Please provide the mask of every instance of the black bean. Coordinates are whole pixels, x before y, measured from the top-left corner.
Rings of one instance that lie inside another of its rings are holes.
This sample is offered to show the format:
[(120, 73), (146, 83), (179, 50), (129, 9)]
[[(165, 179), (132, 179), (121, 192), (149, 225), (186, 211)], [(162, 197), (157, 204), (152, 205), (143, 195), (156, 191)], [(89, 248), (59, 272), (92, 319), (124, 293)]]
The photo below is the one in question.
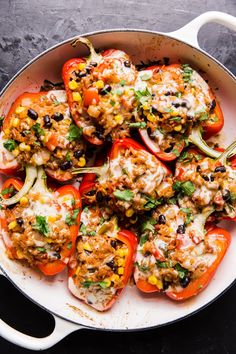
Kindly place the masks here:
[(184, 225), (179, 225), (177, 229), (177, 233), (180, 234), (184, 234), (185, 232), (185, 225), (183, 224)]
[(216, 106), (216, 100), (215, 99), (211, 102), (210, 109), (210, 110), (214, 110), (214, 109)]
[(170, 284), (168, 281), (164, 280), (163, 283), (163, 290), (167, 290)]
[(16, 221), (19, 226), (22, 226), (24, 222), (22, 217), (18, 217), (17, 219), (16, 217)]
[(172, 105), (176, 108), (180, 107), (180, 103), (172, 103)]
[(203, 175), (202, 177), (205, 181), (209, 181), (210, 179), (207, 175)]
[(212, 183), (215, 179), (216, 178), (212, 175), (210, 175), (210, 180)]
[(90, 65), (94, 67), (96, 67), (98, 65), (97, 62), (90, 62)]
[(93, 196), (97, 193), (96, 192), (95, 190), (91, 190), (85, 194), (88, 196)]
[(27, 114), (31, 119), (36, 120), (37, 120), (38, 116), (38, 113), (34, 110), (30, 108), (30, 110), (29, 108)]
[(103, 87), (105, 88), (103, 88), (99, 91), (100, 95), (105, 95), (110, 92), (112, 88), (111, 87), (111, 86), (107, 84)]
[(188, 102), (184, 101), (181, 103), (181, 107), (187, 107), (187, 103)]
[(152, 113), (154, 114), (158, 113), (158, 109), (157, 111), (156, 107), (152, 106), (151, 109)]
[(112, 247), (116, 249), (117, 245), (117, 241), (115, 240), (111, 240), (111, 243), (110, 243)]
[(98, 139), (103, 140), (104, 139), (103, 135), (104, 134), (99, 131), (96, 131), (95, 134)]
[(106, 136), (105, 139), (106, 143), (111, 144), (112, 144), (113, 141), (111, 135), (110, 134)]
[(150, 127), (147, 128), (148, 135), (151, 135), (152, 133), (152, 131)]
[(84, 155), (84, 150), (79, 150), (75, 151), (73, 155), (74, 155), (75, 158), (79, 158)]
[(170, 93), (169, 91), (165, 93), (165, 96), (170, 96), (171, 95), (171, 91)]
[(190, 281), (190, 277), (188, 276), (186, 276), (182, 279), (180, 279), (180, 285), (184, 288), (185, 288), (189, 285)]
[(224, 166), (219, 166), (215, 168), (214, 172), (220, 172), (222, 173), (226, 172), (226, 167)]
[(56, 252), (52, 254), (54, 255), (53, 256), (58, 259), (61, 259), (61, 257), (60, 253)]
[(72, 162), (70, 161), (65, 161), (60, 164), (60, 169), (64, 171), (70, 169), (72, 166)]
[(144, 257), (147, 257), (151, 255), (151, 252), (147, 251), (146, 251), (144, 255)]
[(54, 113), (51, 117), (53, 119), (58, 122), (64, 119), (64, 117), (62, 113), (58, 112)]
[(194, 116), (190, 115), (187, 115), (187, 119), (191, 121), (192, 120), (194, 119)]
[(20, 136), (26, 137), (29, 133), (29, 131), (27, 130), (23, 130), (20, 134), (22, 135)]
[(44, 123), (43, 127), (44, 126), (46, 128), (51, 128), (52, 124), (51, 120), (49, 116), (50, 115), (46, 115), (43, 117)]
[(91, 66), (87, 66), (85, 69), (88, 74), (90, 73), (92, 69)]
[(127, 67), (131, 67), (131, 62), (129, 60), (125, 60), (127, 61), (124, 61), (124, 66)]
[(87, 72), (81, 71), (80, 71), (77, 76), (80, 78), (82, 78), (86, 76), (87, 74)]
[(114, 264), (114, 260), (111, 261), (105, 264), (107, 265), (107, 266), (111, 268), (113, 272), (116, 272), (118, 267)]
[(200, 172), (201, 168), (200, 165), (197, 165), (196, 171), (199, 172)]
[(226, 188), (223, 192), (223, 200), (227, 201), (231, 199), (231, 195), (229, 190), (227, 189)]
[(159, 224), (165, 224), (166, 222), (166, 220), (165, 215), (161, 214), (160, 216), (159, 214), (158, 223)]
[(96, 195), (96, 201), (98, 202), (102, 202), (103, 198), (103, 196), (102, 192), (98, 191)]

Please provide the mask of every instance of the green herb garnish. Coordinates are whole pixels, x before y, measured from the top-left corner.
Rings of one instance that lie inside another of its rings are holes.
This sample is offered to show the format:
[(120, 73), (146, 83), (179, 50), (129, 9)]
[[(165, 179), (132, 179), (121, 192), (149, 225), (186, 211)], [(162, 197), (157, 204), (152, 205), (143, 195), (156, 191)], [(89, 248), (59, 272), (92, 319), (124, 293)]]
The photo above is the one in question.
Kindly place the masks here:
[(120, 82), (120, 84), (122, 87), (126, 85), (126, 81), (122, 79)]
[(3, 196), (9, 194), (11, 195), (15, 190), (13, 186), (12, 186), (8, 188), (4, 188), (1, 192), (2, 197)]
[(32, 227), (35, 231), (36, 230), (45, 236), (47, 236), (49, 232), (49, 227), (47, 221), (46, 222), (46, 217), (37, 215), (36, 218), (36, 223), (32, 225)]
[(74, 209), (72, 215), (67, 215), (66, 218), (65, 222), (70, 226), (75, 225), (77, 224), (77, 220), (76, 220), (80, 211), (80, 208), (76, 209)]
[(42, 253), (46, 253), (46, 249), (42, 247), (37, 247), (36, 249), (37, 251)]
[(129, 202), (129, 201), (133, 200), (134, 195), (133, 192), (127, 189), (128, 190), (122, 190), (122, 191), (117, 189), (114, 193), (113, 193), (115, 197), (119, 200), (125, 201)]
[(68, 248), (66, 249), (71, 249), (72, 247), (72, 242), (69, 242), (66, 247)]
[(180, 278), (181, 279), (185, 278), (188, 273), (188, 270), (184, 268), (178, 263), (175, 265), (175, 268), (178, 272), (178, 274)]
[(6, 141), (3, 143), (3, 145), (7, 150), (11, 152), (17, 147), (17, 143), (12, 139), (10, 139)]
[(77, 127), (75, 124), (71, 124), (69, 128), (69, 136), (68, 134), (67, 138), (69, 141), (80, 140), (82, 135), (82, 128)]
[(141, 247), (142, 246), (147, 242), (149, 238), (148, 234), (144, 234), (146, 235), (141, 235), (139, 243)]
[(36, 123), (36, 124), (32, 126), (32, 128), (36, 135), (36, 136), (40, 137), (38, 136), (44, 136), (45, 134), (45, 130), (41, 128), (39, 123)]
[(183, 81), (187, 83), (187, 82), (191, 82), (191, 77), (193, 73), (193, 71), (189, 66), (188, 64), (184, 64), (182, 65), (183, 73)]
[(145, 122), (137, 122), (135, 123), (130, 123), (129, 126), (131, 128), (136, 128), (145, 129), (147, 125), (147, 123)]
[(145, 273), (146, 272), (150, 270), (148, 266), (143, 266), (141, 265), (137, 262), (135, 262), (134, 265), (138, 267), (139, 270)]
[(179, 182), (181, 181), (176, 181), (173, 185), (173, 190), (178, 191), (176, 192), (181, 192), (186, 195), (191, 197), (195, 190), (195, 187), (191, 181)]
[(158, 222), (155, 219), (151, 218), (150, 218), (146, 220), (142, 223), (141, 228), (141, 232), (143, 232), (147, 230), (152, 231), (152, 233), (155, 229), (153, 225), (154, 225)]
[(148, 210), (152, 209), (158, 206), (163, 203), (163, 198), (158, 199), (154, 199), (149, 197), (145, 195), (146, 200), (147, 198), (147, 202), (144, 206), (145, 209)]
[(189, 208), (181, 208), (180, 210), (186, 214), (186, 220), (185, 224), (187, 225), (191, 222), (193, 221), (193, 217), (192, 210)]

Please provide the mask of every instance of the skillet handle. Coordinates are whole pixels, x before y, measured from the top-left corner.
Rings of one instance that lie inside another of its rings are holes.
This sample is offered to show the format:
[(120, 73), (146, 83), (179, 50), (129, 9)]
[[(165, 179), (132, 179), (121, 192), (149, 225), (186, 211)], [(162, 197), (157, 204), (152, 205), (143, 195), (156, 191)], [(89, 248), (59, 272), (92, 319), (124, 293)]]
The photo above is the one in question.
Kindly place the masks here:
[(198, 48), (200, 48), (198, 41), (198, 33), (201, 27), (205, 24), (210, 22), (214, 22), (223, 25), (228, 28), (234, 31), (236, 31), (236, 17), (233, 16), (222, 12), (216, 11), (210, 11), (204, 13), (197, 17), (186, 25), (178, 30), (171, 32), (168, 33), (170, 36), (183, 41)]
[(60, 341), (69, 334), (75, 331), (84, 328), (80, 326), (64, 320), (58, 317), (53, 316), (55, 321), (55, 327), (53, 331), (49, 336), (42, 338), (38, 338), (27, 335), (20, 332), (16, 330), (4, 322), (5, 321), (0, 320), (0, 335), (7, 340), (19, 346), (32, 350), (43, 350), (51, 347)]

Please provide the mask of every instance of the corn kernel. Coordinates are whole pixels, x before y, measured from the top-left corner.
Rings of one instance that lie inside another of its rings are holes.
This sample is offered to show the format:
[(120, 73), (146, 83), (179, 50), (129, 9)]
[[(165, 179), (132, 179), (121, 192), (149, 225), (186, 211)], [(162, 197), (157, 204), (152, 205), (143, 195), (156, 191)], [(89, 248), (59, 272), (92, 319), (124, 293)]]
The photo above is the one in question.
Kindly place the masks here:
[(102, 80), (98, 80), (95, 84), (96, 87), (100, 89), (104, 88), (104, 82)]
[(24, 143), (20, 143), (19, 147), (20, 151), (25, 151), (29, 152), (31, 149), (31, 147), (23, 142)]
[(62, 217), (58, 214), (55, 216), (49, 216), (48, 218), (48, 222), (51, 222), (52, 223), (60, 219)]
[(125, 262), (125, 259), (123, 258), (119, 258), (117, 262), (117, 263), (119, 267), (124, 266)]
[(18, 106), (15, 111), (16, 114), (20, 114), (25, 111), (25, 107), (21, 106)]
[(151, 114), (148, 114), (147, 117), (148, 121), (153, 122), (155, 122), (155, 116)]
[(16, 255), (17, 253), (17, 258), (20, 259), (24, 259), (24, 255), (22, 251), (18, 249), (17, 248)]
[(115, 283), (116, 282), (118, 282), (120, 278), (118, 274), (113, 274), (110, 278), (111, 281)]
[(85, 166), (86, 164), (86, 159), (84, 157), (80, 157), (78, 162), (78, 166), (81, 167)]
[(105, 283), (105, 287), (107, 288), (111, 286), (111, 280), (108, 278), (106, 278), (102, 281)]
[(31, 122), (32, 122), (31, 118), (27, 117), (26, 119), (25, 117), (25, 122), (30, 126), (31, 126)]
[(128, 248), (124, 248), (123, 251), (124, 256), (127, 256), (129, 251), (128, 252)]
[(131, 217), (133, 216), (134, 212), (133, 208), (128, 208), (130, 209), (126, 210), (125, 215), (130, 218)]
[(16, 158), (18, 156), (20, 152), (18, 148), (17, 148), (13, 150), (12, 153)]
[(18, 118), (13, 118), (11, 121), (11, 126), (15, 127), (15, 128), (19, 126), (20, 122), (20, 119)]
[(116, 255), (120, 257), (124, 257), (125, 256), (124, 251), (123, 249), (119, 249), (116, 251)]
[(114, 118), (118, 124), (122, 124), (123, 122), (123, 117), (119, 114), (114, 117)]
[(80, 271), (80, 266), (78, 266), (75, 272), (76, 275), (78, 275)]
[(13, 230), (17, 225), (17, 222), (15, 221), (11, 221), (13, 222), (10, 222), (8, 226), (9, 230)]
[(79, 92), (73, 92), (72, 95), (73, 101), (80, 102), (82, 100), (81, 96)]
[(78, 88), (78, 84), (75, 80), (71, 80), (73, 81), (70, 81), (68, 85), (71, 90), (74, 90)]
[(144, 111), (145, 110), (149, 110), (150, 107), (149, 106), (147, 103), (144, 103), (142, 107)]
[(123, 275), (124, 273), (124, 267), (119, 267), (118, 269), (118, 273), (119, 275)]
[(182, 127), (182, 125), (181, 124), (176, 126), (175, 125), (174, 130), (178, 132), (181, 131)]
[(92, 251), (92, 249), (89, 243), (87, 242), (85, 242), (84, 246), (83, 244), (83, 249), (90, 252)]
[(9, 130), (8, 128), (4, 130), (4, 134), (7, 135), (11, 134), (10, 133), (10, 128)]
[(78, 68), (81, 72), (86, 66), (86, 64), (85, 63), (80, 63), (78, 66)]
[(148, 277), (148, 283), (152, 285), (156, 285), (158, 280), (154, 275), (152, 275)]
[(180, 115), (179, 114), (179, 112), (177, 111), (171, 111), (170, 114), (172, 117)]
[(163, 284), (161, 280), (157, 279), (157, 281), (156, 285), (158, 289), (163, 289)]
[(25, 197), (25, 196), (21, 198), (20, 201), (20, 205), (23, 206), (27, 206), (29, 201), (27, 197)]

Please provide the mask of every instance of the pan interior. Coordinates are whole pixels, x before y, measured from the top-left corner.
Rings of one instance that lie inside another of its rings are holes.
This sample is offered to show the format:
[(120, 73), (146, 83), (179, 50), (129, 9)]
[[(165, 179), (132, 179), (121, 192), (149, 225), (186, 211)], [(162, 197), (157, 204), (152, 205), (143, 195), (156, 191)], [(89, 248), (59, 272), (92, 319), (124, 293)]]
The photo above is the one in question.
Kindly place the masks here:
[[(3, 270), (17, 287), (38, 304), (51, 312), (76, 323), (91, 327), (95, 327), (103, 329), (132, 330), (161, 325), (174, 321), (188, 315), (206, 305), (224, 291), (236, 279), (236, 224), (228, 222), (226, 228), (232, 233), (232, 242), (227, 254), (224, 259), (214, 278), (206, 290), (196, 297), (185, 302), (177, 303), (159, 295), (145, 295), (140, 293), (135, 286), (128, 286), (112, 309), (105, 313), (98, 313), (73, 297), (67, 289), (66, 272), (51, 278), (46, 278), (37, 272), (7, 258), (2, 241), (0, 241), (0, 263)], [(222, 66), (205, 54), (184, 43), (161, 34), (141, 31), (118, 31), (98, 33), (89, 36), (96, 48), (118, 48), (127, 52), (135, 63), (153, 61), (168, 57), (172, 63), (177, 62), (188, 63), (200, 71), (207, 78), (217, 97), (223, 110), (225, 118), (225, 126), (220, 138), (220, 142), (224, 146), (236, 139), (235, 122), (236, 103), (232, 95), (236, 90), (236, 81)], [(87, 54), (85, 49), (82, 45), (72, 49), (68, 41), (47, 51), (35, 60), (15, 77), (3, 92), (0, 101), (0, 114), (6, 114), (12, 102), (22, 93), (28, 91), (37, 92), (45, 78), (55, 82), (61, 81), (61, 69), (64, 62), (70, 58)], [(4, 179), (1, 175), (0, 181), (1, 185)]]

